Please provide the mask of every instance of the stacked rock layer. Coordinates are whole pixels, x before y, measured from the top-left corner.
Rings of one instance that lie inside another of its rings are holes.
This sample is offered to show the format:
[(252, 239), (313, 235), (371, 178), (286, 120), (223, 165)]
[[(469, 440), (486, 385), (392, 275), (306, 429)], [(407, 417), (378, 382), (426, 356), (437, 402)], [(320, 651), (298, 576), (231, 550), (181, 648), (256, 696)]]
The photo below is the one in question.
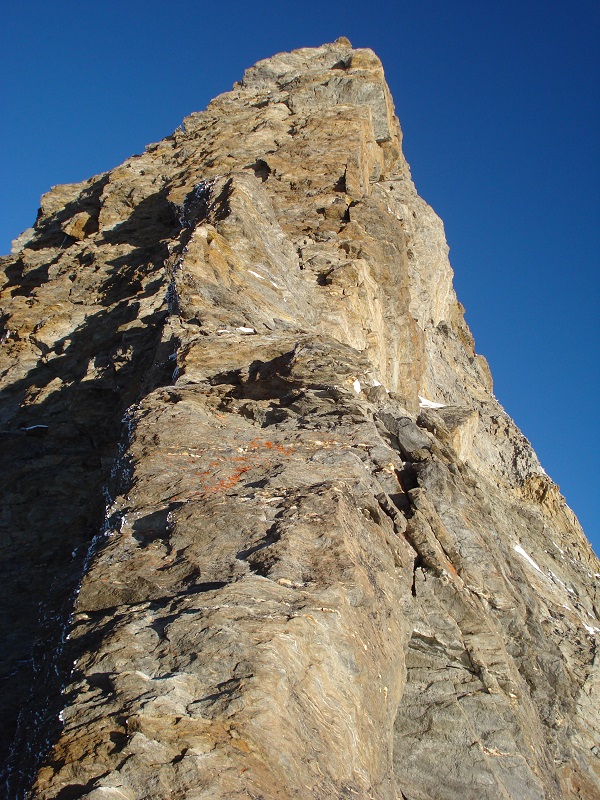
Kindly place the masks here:
[(254, 65), (234, 88), (185, 120), (183, 128), (117, 168), (80, 184), (59, 186), (44, 196), (36, 225), (16, 240), (13, 255), (3, 259), (2, 425), (4, 558), (2, 562), (3, 732), (7, 796), (68, 800), (287, 800), (356, 798), (378, 800), (589, 800), (600, 797), (598, 562), (574, 517), (525, 439), (494, 398), (487, 362), (477, 354), (453, 288), (442, 223), (416, 192), (401, 147), (400, 129), (378, 57), (341, 39), (332, 44), (278, 55)]

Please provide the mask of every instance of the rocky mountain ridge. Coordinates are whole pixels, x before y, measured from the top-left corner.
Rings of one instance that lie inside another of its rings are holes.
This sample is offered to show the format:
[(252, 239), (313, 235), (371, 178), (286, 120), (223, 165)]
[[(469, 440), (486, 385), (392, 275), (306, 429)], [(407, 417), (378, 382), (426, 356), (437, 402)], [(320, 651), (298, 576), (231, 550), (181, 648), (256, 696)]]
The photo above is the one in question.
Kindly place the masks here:
[(477, 354), (454, 291), (442, 223), (416, 192), (401, 147), (401, 133), (378, 57), (343, 40), (276, 56), (248, 69), (239, 85), (184, 121), (183, 128), (108, 173), (45, 194), (35, 227), (17, 239), (13, 255), (3, 259), (2, 446), (5, 467), (3, 595), (3, 737), (7, 743), (5, 778), (9, 797), (107, 799), (328, 798), (521, 800), (600, 797), (597, 634), (599, 564), (574, 517), (523, 436), (495, 400), (487, 362)]

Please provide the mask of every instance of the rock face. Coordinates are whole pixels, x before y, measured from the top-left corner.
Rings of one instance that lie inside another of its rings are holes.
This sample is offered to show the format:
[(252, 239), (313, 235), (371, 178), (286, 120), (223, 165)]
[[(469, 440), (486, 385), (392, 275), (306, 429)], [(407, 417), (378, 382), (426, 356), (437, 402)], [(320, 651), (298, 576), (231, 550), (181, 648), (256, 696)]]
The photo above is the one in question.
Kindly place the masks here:
[(44, 197), (36, 225), (16, 240), (13, 255), (4, 258), (1, 439), (4, 464), (2, 591), (3, 709), (7, 797), (67, 800), (365, 799), (378, 800), (592, 800), (600, 797), (598, 563), (578, 524), (527, 442), (494, 398), (487, 363), (475, 350), (454, 292), (441, 221), (415, 191), (401, 148), (401, 136), (380, 61), (342, 38), (333, 44), (277, 55), (250, 68), (236, 87), (184, 121), (183, 128), (117, 168), (80, 184), (55, 187)]

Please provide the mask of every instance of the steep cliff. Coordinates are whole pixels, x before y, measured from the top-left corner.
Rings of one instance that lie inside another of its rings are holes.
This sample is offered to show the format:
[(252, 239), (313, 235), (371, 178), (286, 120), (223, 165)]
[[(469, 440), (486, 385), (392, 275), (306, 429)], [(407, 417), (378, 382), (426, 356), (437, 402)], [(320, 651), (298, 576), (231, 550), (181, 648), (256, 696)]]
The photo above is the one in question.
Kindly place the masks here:
[(365, 798), (376, 800), (592, 800), (600, 797), (598, 562), (574, 517), (523, 436), (495, 400), (487, 362), (477, 354), (453, 288), (442, 223), (416, 192), (401, 150), (401, 135), (380, 61), (342, 38), (333, 44), (277, 55), (250, 68), (236, 87), (184, 121), (183, 128), (117, 168), (80, 184), (56, 187), (44, 196), (36, 225), (16, 240), (13, 256), (4, 257), (1, 439), (3, 464), (2, 661), (2, 734), (7, 797), (106, 800), (262, 800)]

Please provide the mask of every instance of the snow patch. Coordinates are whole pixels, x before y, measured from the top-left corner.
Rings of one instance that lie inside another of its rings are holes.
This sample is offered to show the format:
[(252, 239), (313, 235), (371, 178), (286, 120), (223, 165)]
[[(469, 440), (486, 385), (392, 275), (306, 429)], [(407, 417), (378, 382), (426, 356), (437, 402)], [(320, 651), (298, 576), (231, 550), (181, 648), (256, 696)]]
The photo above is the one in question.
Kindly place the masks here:
[(250, 269), (246, 270), (252, 275), (261, 280), (265, 280), (265, 277), (261, 275)]
[(540, 567), (537, 564), (526, 552), (519, 543), (514, 546), (514, 550), (524, 558), (539, 572), (543, 575), (544, 574)]
[(422, 408), (429, 408), (434, 409), (446, 407), (447, 404), (437, 403), (421, 396), (418, 396), (419, 402), (419, 406)]
[(590, 635), (595, 636), (596, 633), (600, 633), (600, 629), (592, 626), (586, 625), (588, 624), (583, 623), (583, 626)]
[(238, 331), (244, 334), (255, 334), (256, 332), (254, 328), (246, 327), (242, 326), (237, 328)]
[(353, 387), (356, 393), (359, 394), (361, 393), (361, 386), (360, 382), (357, 378), (353, 383)]
[(552, 570), (547, 570), (548, 574), (553, 582), (556, 584), (560, 584), (560, 585), (564, 590), (569, 591), (567, 586), (566, 585)]

